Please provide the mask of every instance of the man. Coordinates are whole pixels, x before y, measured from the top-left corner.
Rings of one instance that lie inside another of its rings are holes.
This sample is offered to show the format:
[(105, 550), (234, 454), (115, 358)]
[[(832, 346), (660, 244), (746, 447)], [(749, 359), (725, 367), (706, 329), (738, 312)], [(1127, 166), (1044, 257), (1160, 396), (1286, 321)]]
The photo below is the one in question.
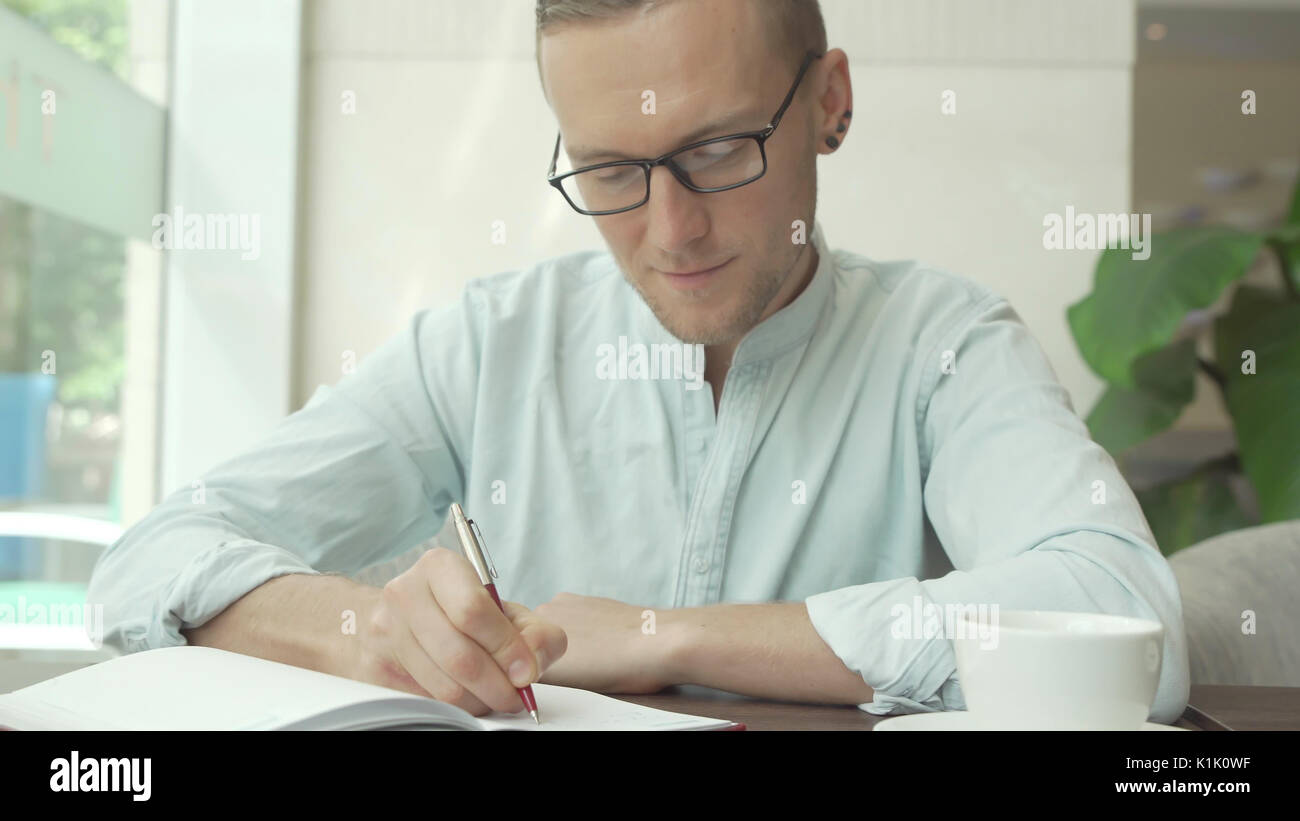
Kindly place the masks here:
[[(333, 388), (324, 387), (252, 450), (209, 471), (198, 490), (178, 490), (102, 557), (89, 596), (106, 604), (109, 639), (130, 652), (190, 640), (443, 698), (476, 714), (522, 709), (515, 687), (535, 680), (611, 692), (648, 692), (685, 682), (778, 699), (855, 704), (877, 713), (964, 708), (950, 637), (907, 629), (943, 605), (1106, 612), (1156, 619), (1166, 627), (1162, 675), (1151, 719), (1173, 722), (1187, 703), (1188, 673), (1178, 587), (1114, 461), (1090, 439), (1037, 344), (1005, 300), (973, 282), (912, 263), (882, 264), (829, 246), (815, 219), (817, 158), (841, 146), (854, 122), (847, 55), (827, 48), (820, 10), (814, 0), (538, 0), (538, 60), (544, 92), (561, 126), (551, 181), (574, 210), (593, 217), (611, 252), (576, 254), (470, 283), (457, 305), (421, 314)], [(430, 538), (455, 500), (480, 522), (509, 603), (503, 616), (458, 551), (431, 549), (380, 589), (349, 578)], [(693, 371), (695, 344), (704, 347), (703, 373)]]

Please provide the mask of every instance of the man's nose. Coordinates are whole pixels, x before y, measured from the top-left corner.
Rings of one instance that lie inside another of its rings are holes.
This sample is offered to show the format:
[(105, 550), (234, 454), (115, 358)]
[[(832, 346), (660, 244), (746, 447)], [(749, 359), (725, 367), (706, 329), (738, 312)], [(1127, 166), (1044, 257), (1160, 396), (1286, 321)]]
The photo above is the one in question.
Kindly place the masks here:
[(710, 222), (702, 199), (709, 195), (692, 191), (684, 186), (666, 166), (658, 166), (651, 170), (650, 197), (644, 208), (649, 209), (647, 230), (649, 240), (664, 252), (677, 253), (684, 251), (696, 240), (708, 232)]

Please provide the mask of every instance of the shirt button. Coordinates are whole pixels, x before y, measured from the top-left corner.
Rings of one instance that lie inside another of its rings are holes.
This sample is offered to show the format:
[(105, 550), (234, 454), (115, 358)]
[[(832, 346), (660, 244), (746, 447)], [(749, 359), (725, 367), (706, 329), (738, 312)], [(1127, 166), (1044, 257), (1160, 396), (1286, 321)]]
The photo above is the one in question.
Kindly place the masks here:
[(709, 568), (709, 564), (707, 560), (700, 556), (696, 556), (693, 562), (693, 567), (696, 572), (702, 574), (707, 572)]
[(695, 444), (695, 450), (701, 453), (705, 451), (707, 447), (707, 442), (703, 439), (698, 439)]

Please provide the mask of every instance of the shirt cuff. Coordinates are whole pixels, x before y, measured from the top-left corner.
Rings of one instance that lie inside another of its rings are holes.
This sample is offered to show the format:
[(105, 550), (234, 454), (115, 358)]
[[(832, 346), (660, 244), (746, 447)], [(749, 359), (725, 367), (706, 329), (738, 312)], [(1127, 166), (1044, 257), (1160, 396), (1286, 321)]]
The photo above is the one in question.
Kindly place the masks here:
[(222, 542), (198, 555), (184, 567), (160, 593), (148, 618), (133, 625), (122, 625), (119, 642), (126, 653), (186, 644), (187, 640), (179, 631), (202, 625), (247, 593), (272, 578), (297, 573), (321, 575), (295, 554), (282, 548), (245, 538)]
[(884, 715), (966, 709), (956, 674), (955, 657), (951, 643), (942, 633), (926, 639), (924, 630), (917, 634), (913, 627), (919, 620), (914, 614), (930, 612), (927, 605), (935, 606), (923, 583), (911, 577), (857, 585), (813, 595), (804, 600), (812, 625), (837, 657), (875, 690), (874, 700), (857, 706), (874, 715)]
[(922, 703), (906, 697), (890, 695), (876, 691), (873, 701), (857, 705), (859, 709), (874, 715), (899, 715), (913, 713), (955, 710), (966, 710), (966, 705), (957, 679), (954, 674), (941, 687), (939, 692)]

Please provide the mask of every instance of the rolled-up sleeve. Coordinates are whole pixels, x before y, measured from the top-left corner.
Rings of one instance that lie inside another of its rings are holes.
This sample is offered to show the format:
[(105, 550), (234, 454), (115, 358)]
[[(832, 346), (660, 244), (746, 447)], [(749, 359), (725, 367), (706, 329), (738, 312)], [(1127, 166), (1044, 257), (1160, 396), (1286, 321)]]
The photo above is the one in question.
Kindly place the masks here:
[(104, 643), (125, 653), (186, 643), (180, 630), (199, 626), (269, 579), (292, 573), (354, 573), (405, 551), (436, 533), (452, 500), (461, 495), (465, 473), (460, 456), (468, 445), (478, 364), (474, 314), (470, 295), (440, 311), (423, 311), (332, 387), (322, 385), (300, 410), (286, 417), (249, 450), (223, 462), (172, 493), (100, 555), (89, 584), (87, 602), (104, 606)]
[[(874, 701), (859, 706), (872, 713), (885, 714), (965, 708), (950, 637), (940, 633), (932, 638), (898, 638), (893, 629), (901, 612), (944, 612), (948, 606), (995, 605), (1000, 608), (1108, 613), (1151, 619), (1164, 625), (1163, 665), (1150, 719), (1165, 723), (1176, 721), (1185, 708), (1190, 687), (1180, 594), (1170, 567), (1159, 551), (1136, 498), (1107, 452), (1092, 440), (1037, 342), (1005, 299), (991, 295), (980, 302), (921, 360), (935, 365), (919, 382), (917, 417), (922, 466), (924, 510), (954, 569), (936, 579), (900, 578), (852, 586), (814, 595), (805, 600), (814, 626), (833, 651), (875, 690)], [(947, 349), (956, 354), (947, 372), (938, 365)]]

